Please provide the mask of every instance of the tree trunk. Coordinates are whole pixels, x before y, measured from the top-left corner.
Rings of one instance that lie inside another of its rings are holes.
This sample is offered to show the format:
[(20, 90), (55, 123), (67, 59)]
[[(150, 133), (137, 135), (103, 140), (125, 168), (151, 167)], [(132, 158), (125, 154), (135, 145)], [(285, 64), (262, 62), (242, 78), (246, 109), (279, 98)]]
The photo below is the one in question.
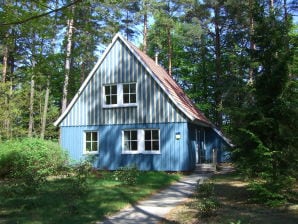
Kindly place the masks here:
[[(249, 26), (250, 50), (251, 52), (255, 50), (256, 48), (255, 43), (253, 41), (254, 27), (253, 10), (253, 5), (252, 0), (249, 0), (250, 16), (249, 22)], [(249, 77), (248, 84), (251, 85), (253, 84), (254, 80), (254, 69), (252, 65), (252, 60), (251, 58), (249, 69)]]
[(8, 47), (6, 43), (3, 48), (3, 61), (2, 76), (2, 82), (5, 83), (6, 81), (7, 72), (8, 62)]
[[(68, 19), (67, 22), (67, 42), (66, 51), (65, 68), (64, 83), (63, 87), (62, 106), (62, 113), (66, 110), (67, 104), (68, 90), (69, 78), (70, 72), (71, 56), (73, 31), (74, 31), (74, 21), (73, 14), (72, 17), (73, 18)], [(72, 6), (71, 9), (72, 10), (72, 14), (74, 13), (74, 6)]]
[[(4, 106), (5, 110), (6, 108), (7, 116), (5, 116), (3, 121), (3, 125), (6, 135), (7, 139), (11, 138), (10, 137), (9, 135), (10, 125), (10, 118), (9, 113), (10, 115), (9, 106), (9, 94), (5, 94), (5, 99)], [(8, 48), (7, 44), (4, 44), (3, 49), (3, 59), (2, 76), (2, 80), (4, 89), (6, 89), (5, 86), (6, 79), (7, 75), (8, 59)], [(8, 37), (8, 36), (6, 33), (5, 36), (6, 40)]]
[(216, 71), (215, 90), (215, 99), (216, 109), (215, 113), (216, 125), (220, 128), (222, 125), (222, 90), (221, 92), (222, 85), (221, 87), (222, 81), (221, 83), (222, 75), (221, 56), (221, 40), (220, 31), (219, 16), (220, 6), (217, 4), (214, 9), (215, 17), (214, 22), (215, 20), (215, 58)]
[(273, 9), (274, 5), (274, 0), (269, 0), (269, 3), (270, 9)]
[(28, 137), (32, 137), (34, 122), (34, 114), (33, 116), (34, 110), (34, 96), (35, 84), (34, 75), (32, 75), (31, 78), (31, 83), (30, 94), (29, 111), (29, 122), (28, 133)]
[(147, 12), (145, 12), (144, 17), (144, 22), (143, 26), (144, 24), (143, 31), (143, 52), (146, 53), (147, 53), (147, 43), (148, 27), (147, 28), (148, 24)]
[(44, 139), (45, 133), (46, 123), (47, 117), (48, 105), (50, 89), (50, 77), (48, 74), (47, 79), (46, 88), (44, 104), (42, 119), (41, 128), (40, 138), (43, 139)]
[(168, 44), (168, 71), (169, 75), (172, 75), (172, 45), (171, 32), (171, 28), (169, 27), (167, 28)]

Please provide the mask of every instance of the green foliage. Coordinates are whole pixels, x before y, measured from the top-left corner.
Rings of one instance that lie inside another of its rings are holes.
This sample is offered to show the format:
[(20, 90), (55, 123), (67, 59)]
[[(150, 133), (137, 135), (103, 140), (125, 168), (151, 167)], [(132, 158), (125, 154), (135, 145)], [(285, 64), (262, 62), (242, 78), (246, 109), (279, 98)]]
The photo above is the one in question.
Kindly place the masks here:
[[(249, 96), (250, 100), (243, 104), (240, 126), (234, 126), (235, 130), (235, 140), (238, 147), (234, 151), (234, 159), (241, 171), (249, 177), (258, 178), (261, 183), (252, 183), (251, 189), (255, 201), (271, 205), (279, 204), (285, 201), (297, 175), (297, 168), (298, 156), (297, 147), (298, 117), (297, 108), (298, 104), (297, 79), (297, 75), (289, 73), (296, 67), (294, 58), (297, 45), (294, 35), (290, 35), (291, 25), (291, 17), (285, 18), (283, 13), (278, 7), (270, 9), (266, 3), (260, 4), (256, 1), (253, 6), (252, 10), (252, 14), (254, 21), (254, 35), (252, 35), (252, 40), (257, 48), (250, 50), (251, 61), (259, 68), (254, 71), (255, 77)], [(265, 36), (264, 30), (268, 31)]]
[[(266, 181), (253, 181), (249, 184), (249, 188), (248, 188), (251, 193), (250, 201), (255, 202), (268, 205), (273, 207), (282, 205), (286, 202), (289, 196), (292, 189), (293, 184), (296, 182), (296, 179), (289, 176), (279, 176), (279, 180), (274, 182), (270, 179)], [(266, 177), (262, 178), (266, 180)]]
[(23, 185), (29, 189), (35, 190), (37, 188), (44, 182), (45, 182), (47, 177), (57, 174), (62, 167), (66, 165), (67, 159), (66, 155), (56, 143), (49, 141), (31, 138), (24, 138), (26, 139), (15, 140), (11, 140), (0, 143), (0, 177), (4, 178), (8, 178), (14, 180), (15, 182)]
[(134, 165), (132, 166), (122, 167), (117, 170), (114, 172), (114, 176), (115, 180), (120, 181), (124, 184), (127, 185), (136, 185), (138, 177), (139, 177), (140, 173), (140, 172), (136, 166)]
[(204, 218), (210, 217), (216, 214), (216, 210), (220, 207), (219, 201), (215, 198), (209, 197), (211, 198), (205, 198), (199, 201), (197, 205), (197, 207), (200, 213), (200, 216)]
[[(82, 223), (95, 223), (103, 219), (108, 215), (112, 214), (129, 205), (134, 204), (139, 200), (150, 195), (154, 192), (167, 186), (172, 182), (179, 179), (178, 174), (168, 174), (164, 172), (141, 172), (136, 185), (123, 185), (119, 182), (114, 180), (114, 173), (105, 171), (94, 171), (92, 176), (90, 174), (86, 181), (88, 187), (85, 192), (81, 192), (77, 191), (76, 176), (70, 169), (67, 176), (58, 176), (48, 179), (34, 195), (26, 193), (14, 194), (7, 195), (6, 189), (13, 188), (10, 181), (1, 181), (0, 188), (0, 211), (1, 217), (5, 218), (4, 223), (63, 223), (67, 224)], [(4, 190), (4, 182), (6, 186)]]
[(271, 206), (278, 206), (285, 203), (285, 197), (281, 193), (277, 193), (272, 187), (265, 183), (252, 182), (249, 186), (249, 190), (251, 191), (252, 195), (253, 196), (249, 199), (253, 202), (255, 202), (268, 205)]
[(220, 207), (220, 204), (218, 200), (215, 195), (214, 188), (214, 184), (212, 183), (208, 183), (198, 184), (200, 183), (197, 184), (196, 193), (195, 195), (196, 199), (195, 206), (199, 211), (200, 216), (205, 218), (213, 216), (215, 214), (216, 214), (217, 209)]

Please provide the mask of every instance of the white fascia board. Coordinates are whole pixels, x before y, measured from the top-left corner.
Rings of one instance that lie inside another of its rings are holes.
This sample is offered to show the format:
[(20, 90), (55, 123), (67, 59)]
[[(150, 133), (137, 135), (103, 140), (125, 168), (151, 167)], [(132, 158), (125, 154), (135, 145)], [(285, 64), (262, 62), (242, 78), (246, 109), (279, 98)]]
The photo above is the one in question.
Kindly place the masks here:
[(146, 64), (139, 56), (135, 51), (134, 49), (130, 47), (130, 46), (123, 37), (119, 34), (120, 35), (116, 37), (118, 37), (122, 40), (129, 49), (134, 55), (141, 63), (145, 68), (147, 71), (153, 78), (163, 90), (172, 101), (178, 108), (179, 109), (192, 121), (196, 120), (195, 119), (195, 117), (194, 117), (188, 113), (187, 112), (179, 103), (177, 103), (169, 92), (164, 86), (161, 82), (152, 71)]
[(112, 43), (109, 44), (109, 45), (104, 52), (102, 56), (98, 61), (89, 74), (79, 89), (66, 109), (54, 123), (54, 126), (58, 126), (68, 113), (71, 109), (81, 94), (84, 90), (90, 80), (93, 76), (96, 71), (105, 58), (109, 51), (110, 51), (116, 40), (119, 35), (118, 33), (113, 39)]
[(230, 139), (226, 138), (221, 131), (214, 126), (212, 128), (214, 132), (215, 132), (227, 143), (230, 147), (234, 147), (234, 144), (231, 143)]

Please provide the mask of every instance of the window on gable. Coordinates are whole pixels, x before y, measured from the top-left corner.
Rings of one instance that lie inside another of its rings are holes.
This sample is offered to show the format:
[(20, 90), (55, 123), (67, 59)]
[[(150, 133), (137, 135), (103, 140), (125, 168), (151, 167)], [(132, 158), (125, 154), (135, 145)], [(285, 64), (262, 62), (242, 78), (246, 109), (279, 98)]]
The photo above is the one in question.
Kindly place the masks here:
[(97, 153), (98, 151), (98, 142), (99, 144), (98, 137), (98, 132), (94, 131), (86, 131), (85, 134), (84, 151), (86, 153)]
[(107, 108), (116, 107), (121, 107), (136, 106), (137, 94), (136, 87), (136, 83), (119, 83), (121, 84), (105, 85), (103, 88), (103, 106)]
[(106, 85), (105, 88), (104, 92), (105, 94), (105, 103), (106, 105), (110, 105), (117, 104), (117, 85)]
[(159, 131), (157, 130), (145, 130), (145, 140), (144, 138), (145, 144), (145, 151), (159, 151)]
[(123, 103), (126, 104), (132, 103), (136, 103), (136, 83), (130, 83), (128, 84), (123, 84)]
[(138, 151), (138, 132), (135, 130), (128, 130), (124, 131), (123, 136), (124, 134), (124, 151)]

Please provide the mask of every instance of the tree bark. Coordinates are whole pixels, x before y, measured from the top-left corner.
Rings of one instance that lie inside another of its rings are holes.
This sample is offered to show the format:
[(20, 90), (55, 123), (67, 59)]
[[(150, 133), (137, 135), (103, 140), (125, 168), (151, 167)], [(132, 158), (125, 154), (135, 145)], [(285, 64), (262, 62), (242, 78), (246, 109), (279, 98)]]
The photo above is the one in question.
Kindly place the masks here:
[(144, 22), (143, 27), (144, 25), (143, 30), (143, 52), (146, 53), (147, 53), (147, 43), (148, 27), (147, 28), (148, 24), (147, 12), (145, 12), (144, 17)]
[(74, 6), (71, 7), (72, 13), (72, 17), (67, 20), (67, 42), (66, 51), (65, 68), (64, 83), (63, 87), (62, 106), (62, 113), (66, 110), (67, 104), (68, 90), (69, 80), (71, 59), (72, 41), (74, 29), (74, 20), (73, 16), (74, 10)]
[(216, 86), (215, 93), (215, 99), (216, 109), (215, 113), (216, 117), (216, 123), (219, 128), (222, 126), (222, 92), (220, 89), (222, 88), (221, 84), (222, 84), (221, 78), (222, 80), (222, 75), (221, 56), (221, 42), (219, 18), (220, 7), (219, 2), (216, 6), (215, 4), (214, 13), (215, 37), (215, 57), (216, 73), (215, 88)]
[(35, 88), (35, 84), (34, 75), (32, 75), (31, 78), (30, 96), (29, 109), (29, 118), (28, 137), (32, 137), (33, 132), (34, 120), (34, 98)]
[[(254, 42), (253, 41), (254, 27), (253, 10), (253, 5), (252, 0), (249, 0), (249, 6), (250, 12), (249, 25), (250, 47), (250, 51), (254, 51), (256, 48), (256, 46)], [(254, 70), (252, 65), (252, 61), (250, 62), (249, 71), (249, 77), (248, 84), (251, 85), (253, 84), (254, 80)]]
[(40, 138), (43, 139), (44, 139), (45, 133), (46, 123), (47, 117), (48, 105), (50, 89), (50, 77), (48, 74), (47, 79), (46, 88), (44, 104), (42, 119), (41, 128)]
[(171, 28), (169, 27), (167, 28), (168, 44), (168, 71), (169, 75), (172, 75), (172, 45), (171, 32)]
[(7, 72), (8, 62), (8, 47), (5, 43), (3, 51), (3, 61), (2, 76), (2, 82), (5, 83), (6, 81)]

